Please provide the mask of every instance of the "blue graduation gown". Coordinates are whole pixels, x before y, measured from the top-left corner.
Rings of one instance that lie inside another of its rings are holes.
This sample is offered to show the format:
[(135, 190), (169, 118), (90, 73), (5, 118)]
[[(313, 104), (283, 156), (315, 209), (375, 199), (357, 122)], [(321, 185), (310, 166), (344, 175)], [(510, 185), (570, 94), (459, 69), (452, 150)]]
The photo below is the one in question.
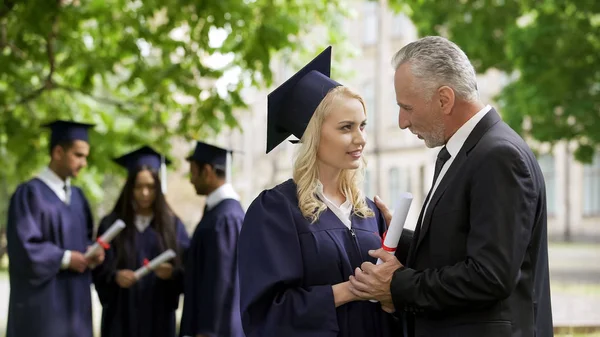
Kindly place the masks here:
[[(176, 319), (175, 314), (183, 288), (183, 268), (174, 269), (172, 280), (163, 280), (159, 278), (152, 272), (142, 278), (130, 288), (126, 289), (119, 287), (115, 280), (117, 269), (128, 269), (135, 270), (142, 266), (145, 259), (151, 260), (166, 250), (160, 247), (159, 234), (152, 228), (152, 224), (142, 233), (136, 230), (135, 242), (128, 246), (126, 254), (135, 256), (136, 266), (117, 266), (117, 249), (114, 244), (107, 250), (104, 263), (93, 271), (95, 286), (103, 307), (101, 325), (101, 337), (174, 337), (176, 333)], [(179, 254), (185, 255), (189, 245), (189, 239), (184, 226), (180, 220), (176, 217), (176, 230)], [(98, 232), (98, 236), (102, 235), (117, 219), (116, 214), (110, 214), (101, 220)], [(184, 256), (181, 256), (183, 262)]]
[(291, 179), (270, 190), (263, 191), (253, 202), (249, 208), (241, 231), (238, 249), (241, 291), (241, 310), (244, 329), (247, 337), (272, 336), (301, 337), (384, 337), (401, 335), (394, 317), (382, 310), (380, 304), (367, 301), (355, 301), (335, 308), (332, 285), (347, 281), (363, 261), (377, 262), (367, 254), (370, 249), (381, 248), (381, 236), (386, 228), (384, 219), (372, 201), (368, 200), (368, 205), (375, 213), (375, 217), (363, 218), (352, 215), (352, 230), (348, 229), (331, 210), (327, 209), (313, 225), (303, 217), (298, 206), (296, 184)]
[(209, 211), (205, 212), (202, 219), (194, 231), (186, 264), (184, 303), (180, 332), (181, 336), (195, 336), (199, 334), (205, 334), (212, 337), (243, 337), (239, 306), (239, 282), (237, 268), (237, 243), (241, 226), (243, 222), (244, 212), (239, 202), (233, 199), (225, 199)]
[(88, 202), (80, 189), (71, 186), (71, 198), (68, 206), (43, 182), (36, 178), (19, 185), (10, 202), (7, 229), (10, 287), (9, 309), (7, 327), (7, 337), (39, 336), (68, 337), (92, 337), (91, 276), (89, 270), (81, 273), (60, 269), (65, 249), (84, 253), (90, 244), (93, 230), (93, 221)]

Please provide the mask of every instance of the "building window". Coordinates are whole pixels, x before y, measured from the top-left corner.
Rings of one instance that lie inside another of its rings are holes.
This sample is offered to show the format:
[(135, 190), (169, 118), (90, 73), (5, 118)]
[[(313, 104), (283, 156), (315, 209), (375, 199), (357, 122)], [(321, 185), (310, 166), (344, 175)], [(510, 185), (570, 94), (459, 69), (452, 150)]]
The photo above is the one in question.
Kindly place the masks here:
[(594, 158), (592, 163), (584, 166), (583, 189), (583, 216), (600, 216), (600, 153), (597, 153)]
[(389, 170), (390, 202), (390, 207), (396, 207), (397, 202), (399, 201), (399, 197), (400, 193), (407, 192), (411, 192), (410, 177), (410, 170), (407, 168), (400, 168), (394, 167)]
[(367, 114), (367, 130), (374, 130), (376, 115), (376, 103), (375, 86), (373, 81), (369, 79), (364, 85), (364, 98)]
[(398, 37), (410, 39), (413, 39), (417, 37), (416, 30), (414, 26), (408, 17), (405, 14), (401, 13), (393, 16), (392, 22), (391, 33), (393, 37)]
[(547, 214), (550, 216), (554, 216), (556, 213), (556, 183), (555, 162), (553, 154), (546, 154), (539, 156), (538, 161), (544, 177), (546, 189), (546, 194)]
[(364, 27), (363, 32), (363, 43), (366, 45), (371, 45), (377, 43), (378, 33), (378, 17), (377, 13), (378, 7), (378, 3), (373, 1), (368, 1), (364, 3), (364, 10), (363, 23)]

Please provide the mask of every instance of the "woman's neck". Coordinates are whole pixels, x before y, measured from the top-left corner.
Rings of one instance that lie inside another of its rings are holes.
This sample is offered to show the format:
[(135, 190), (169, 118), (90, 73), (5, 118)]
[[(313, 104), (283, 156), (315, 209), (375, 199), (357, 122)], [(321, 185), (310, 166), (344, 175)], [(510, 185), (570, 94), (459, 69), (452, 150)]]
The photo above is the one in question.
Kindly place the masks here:
[(149, 216), (153, 215), (153, 212), (151, 208), (144, 209), (140, 209), (138, 208), (135, 213), (140, 216)]
[(340, 169), (334, 168), (322, 163), (319, 163), (318, 166), (319, 177), (318, 178), (323, 186), (323, 193), (325, 197), (339, 206), (343, 203), (346, 199), (340, 190), (339, 182), (341, 171)]

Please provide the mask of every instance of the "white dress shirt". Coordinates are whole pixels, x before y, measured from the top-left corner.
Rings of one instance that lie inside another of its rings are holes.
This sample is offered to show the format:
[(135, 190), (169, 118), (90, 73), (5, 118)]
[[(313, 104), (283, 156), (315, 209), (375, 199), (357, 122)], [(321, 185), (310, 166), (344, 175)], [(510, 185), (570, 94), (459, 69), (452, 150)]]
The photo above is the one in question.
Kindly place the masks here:
[(471, 133), (479, 122), (491, 109), (491, 105), (487, 105), (473, 116), (457, 130), (445, 145), (447, 150), (451, 157), (445, 162), (435, 183), (430, 193), (430, 197), (424, 210), (423, 214), (425, 214), (430, 201), (433, 197), (436, 190), (458, 153)]
[(324, 202), (327, 207), (334, 213), (347, 228), (351, 229), (351, 221), (352, 205), (351, 201), (347, 199), (339, 206), (336, 205), (325, 196), (323, 190), (323, 185), (319, 180), (317, 183), (317, 191), (316, 193), (320, 200)]
[(216, 206), (222, 201), (226, 199), (232, 199), (240, 201), (239, 195), (234, 190), (232, 185), (228, 183), (225, 183), (207, 196), (206, 201), (207, 210), (211, 210)]
[(152, 221), (154, 216), (152, 215), (138, 215), (136, 214), (134, 222), (135, 226), (138, 231), (138, 232), (143, 233), (149, 226)]
[[(70, 178), (67, 178), (66, 181), (62, 180), (57, 174), (48, 167), (47, 167), (36, 176), (43, 182), (56, 194), (58, 198), (66, 204), (69, 204), (71, 196), (71, 187)], [(70, 263), (71, 255), (71, 250), (65, 250), (63, 257), (61, 261), (61, 269), (68, 269)], [(66, 192), (65, 189), (65, 184), (66, 186)]]

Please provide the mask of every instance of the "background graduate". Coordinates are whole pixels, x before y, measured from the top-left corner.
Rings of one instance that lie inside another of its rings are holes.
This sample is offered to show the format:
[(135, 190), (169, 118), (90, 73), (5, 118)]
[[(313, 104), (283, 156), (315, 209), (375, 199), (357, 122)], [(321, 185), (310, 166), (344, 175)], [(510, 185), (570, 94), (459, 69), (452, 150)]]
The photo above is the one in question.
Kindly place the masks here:
[(237, 266), (237, 245), (240, 229), (243, 222), (244, 214), (237, 194), (229, 183), (231, 151), (198, 141), (194, 153), (186, 159), (190, 162), (191, 182), (199, 195), (206, 195), (206, 205), (202, 219), (194, 231), (186, 264), (184, 303), (180, 332), (180, 336), (203, 337), (243, 337), (239, 307), (239, 286)]
[[(129, 171), (127, 180), (113, 211), (101, 220), (98, 235), (102, 234), (118, 219), (124, 220), (126, 227), (114, 240), (106, 255), (105, 262), (94, 271), (94, 282), (103, 307), (101, 329), (101, 336), (106, 337), (172, 337), (176, 335), (176, 318), (175, 313), (183, 287), (183, 274), (182, 261), (189, 244), (189, 239), (184, 226), (168, 205), (163, 194), (159, 172), (161, 165), (161, 154), (148, 147), (148, 145), (114, 160)], [(138, 280), (134, 277), (134, 271), (144, 265), (144, 260), (151, 260), (168, 249), (172, 249), (178, 254), (171, 262), (160, 265), (158, 269)], [(165, 165), (171, 162), (165, 158)]]
[(50, 147), (51, 164), (36, 177), (18, 186), (10, 201), (7, 229), (10, 289), (9, 308), (6, 337), (38, 336), (93, 337), (89, 265), (100, 263), (104, 257), (103, 251), (89, 261), (83, 255), (91, 243), (93, 228), (93, 220), (89, 205), (81, 189), (71, 186), (71, 177), (77, 177), (80, 170), (86, 166), (90, 147), (88, 141), (88, 129), (94, 125), (65, 121), (57, 121), (44, 125), (51, 128)]
[(365, 198), (359, 187), (365, 164), (362, 154), (366, 143), (365, 125), (366, 121), (365, 105), (361, 97), (329, 78), (332, 49), (328, 48), (315, 59), (268, 96), (268, 120), (267, 153), (292, 134), (302, 141), (294, 166), (293, 178), (273, 188), (262, 192), (249, 207), (242, 229), (238, 248), (241, 291), (241, 308), (244, 330), (247, 337), (270, 336), (300, 337), (304, 336), (377, 337), (396, 335), (397, 327), (393, 317), (383, 311), (380, 304), (360, 300), (349, 291), (349, 276), (365, 261), (373, 261), (367, 250), (381, 248), (381, 237), (386, 229), (385, 220), (373, 202)]

